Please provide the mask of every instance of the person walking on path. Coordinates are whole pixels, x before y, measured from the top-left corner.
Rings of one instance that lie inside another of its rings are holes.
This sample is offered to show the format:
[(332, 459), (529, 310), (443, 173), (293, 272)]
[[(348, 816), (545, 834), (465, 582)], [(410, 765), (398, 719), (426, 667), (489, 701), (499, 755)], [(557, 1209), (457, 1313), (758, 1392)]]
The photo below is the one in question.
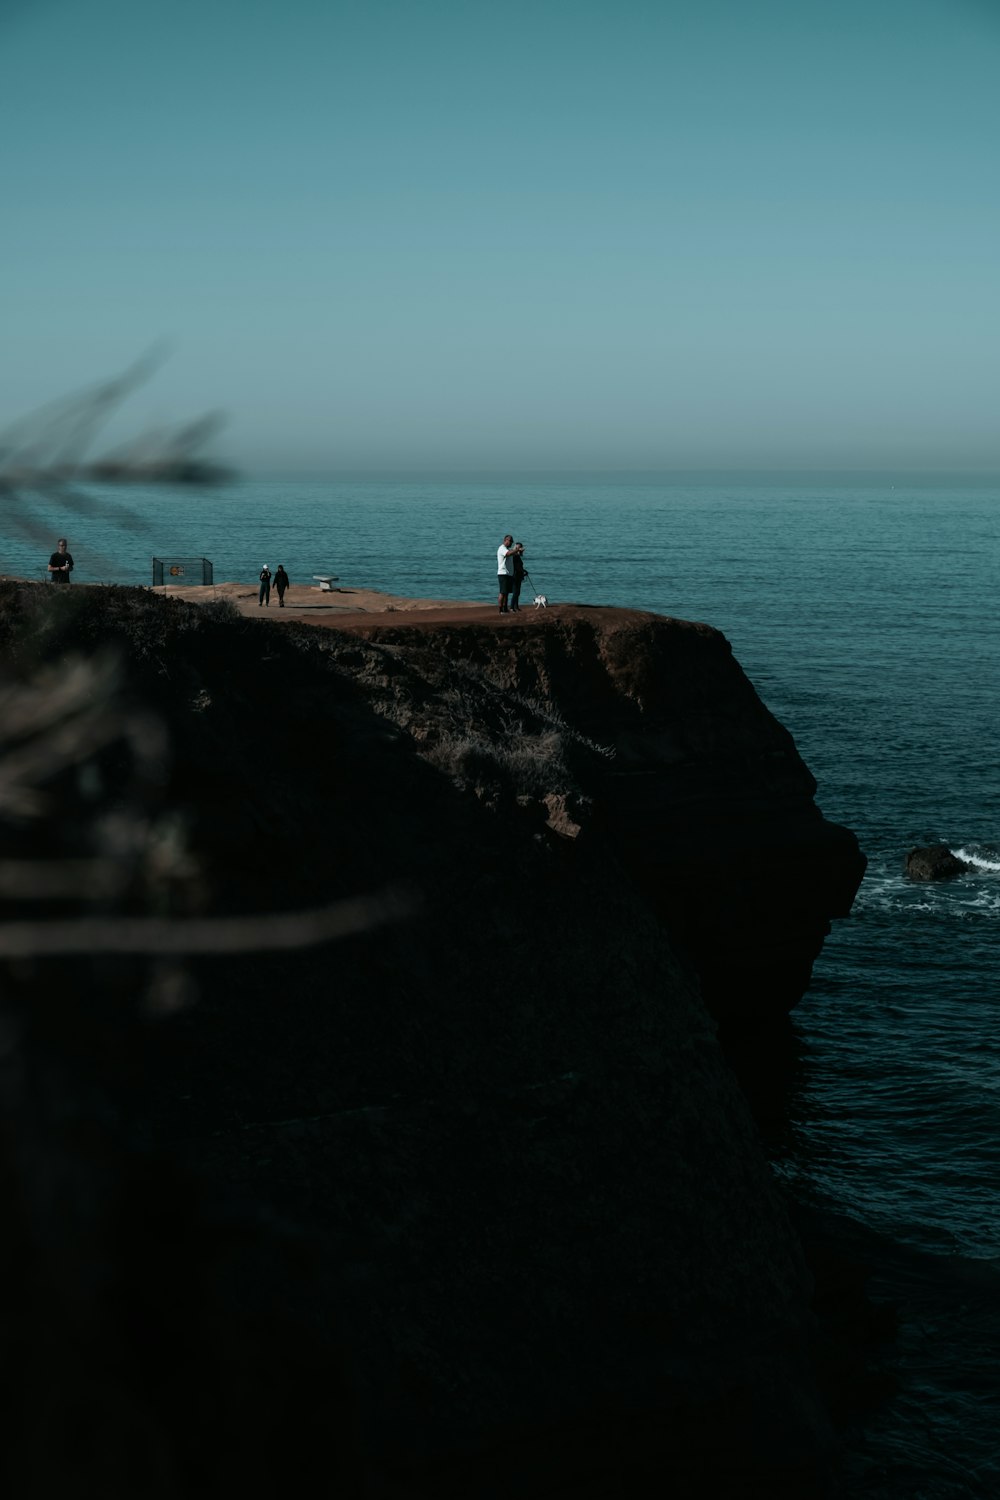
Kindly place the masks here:
[(284, 594), (290, 582), (288, 575), (283, 566), (279, 564), (274, 575), (274, 586), (278, 595), (279, 607), (284, 607)]
[(67, 552), (68, 544), (66, 538), (59, 538), (57, 544), (57, 550), (51, 554), (47, 567), (49, 580), (54, 583), (69, 583), (74, 564), (73, 556)]
[(264, 605), (269, 605), (271, 581), (272, 576), (267, 564), (264, 564), (259, 575), (260, 582), (259, 599), (259, 606)]
[(497, 551), (498, 579), (498, 599), (499, 613), (508, 612), (508, 600), (513, 588), (514, 578), (514, 546), (512, 534), (507, 534)]
[(519, 541), (514, 543), (513, 561), (513, 585), (510, 597), (510, 608), (512, 612), (519, 612), (519, 601), (521, 589), (525, 574), (525, 566), (523, 560), (523, 543)]

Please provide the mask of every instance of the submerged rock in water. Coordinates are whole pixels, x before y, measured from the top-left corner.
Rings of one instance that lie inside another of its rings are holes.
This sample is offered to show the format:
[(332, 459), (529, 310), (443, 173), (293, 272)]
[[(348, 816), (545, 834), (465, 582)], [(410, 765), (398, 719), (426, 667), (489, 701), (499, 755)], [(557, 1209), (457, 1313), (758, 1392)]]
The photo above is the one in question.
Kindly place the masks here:
[(911, 880), (930, 881), (950, 879), (972, 868), (969, 863), (958, 858), (946, 845), (940, 844), (915, 849), (906, 856), (905, 873)]

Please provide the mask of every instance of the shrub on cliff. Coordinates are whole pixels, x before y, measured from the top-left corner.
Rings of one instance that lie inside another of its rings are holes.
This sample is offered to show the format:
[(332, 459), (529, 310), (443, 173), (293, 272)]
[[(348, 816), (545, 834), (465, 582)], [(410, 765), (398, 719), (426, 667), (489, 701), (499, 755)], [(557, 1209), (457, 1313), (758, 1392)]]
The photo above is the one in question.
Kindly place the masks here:
[(219, 628), (236, 632), (247, 627), (230, 601), (222, 600), (194, 609), (180, 600), (161, 597), (141, 588), (113, 586), (56, 588), (7, 582), (0, 585), (0, 647), (5, 665), (29, 669), (40, 661), (51, 660), (70, 650), (86, 653), (103, 646), (117, 645), (135, 662), (165, 666), (172, 650), (187, 636), (218, 637)]
[(524, 734), (503, 742), (474, 733), (442, 738), (422, 753), (429, 762), (453, 778), (459, 785), (471, 787), (480, 796), (493, 801), (501, 796), (540, 795), (575, 784), (567, 762), (565, 741), (558, 732), (549, 731), (534, 735)]

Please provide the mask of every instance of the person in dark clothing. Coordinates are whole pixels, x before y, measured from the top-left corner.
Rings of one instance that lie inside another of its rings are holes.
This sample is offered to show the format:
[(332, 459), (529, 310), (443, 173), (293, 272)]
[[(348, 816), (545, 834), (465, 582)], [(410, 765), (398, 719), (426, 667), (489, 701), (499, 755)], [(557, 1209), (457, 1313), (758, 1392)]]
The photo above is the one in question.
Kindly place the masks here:
[(260, 581), (259, 598), (259, 606), (267, 604), (269, 607), (271, 580), (272, 576), (267, 564), (262, 567), (259, 577)]
[(50, 557), (47, 569), (50, 581), (56, 583), (68, 583), (74, 566), (73, 556), (67, 552), (68, 543), (64, 537), (57, 541), (57, 549)]
[(513, 584), (510, 597), (509, 606), (513, 612), (519, 612), (519, 600), (521, 588), (525, 574), (525, 568), (523, 560), (523, 542), (514, 542), (513, 567)]
[(290, 582), (288, 575), (283, 566), (279, 563), (274, 576), (274, 586), (277, 592), (279, 601), (279, 606), (284, 608), (284, 594)]

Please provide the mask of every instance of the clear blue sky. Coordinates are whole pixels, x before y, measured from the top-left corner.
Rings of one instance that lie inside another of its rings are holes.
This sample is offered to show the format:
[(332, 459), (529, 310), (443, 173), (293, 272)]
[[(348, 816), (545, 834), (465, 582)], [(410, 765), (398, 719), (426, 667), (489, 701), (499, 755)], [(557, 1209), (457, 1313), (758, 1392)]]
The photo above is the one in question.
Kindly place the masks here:
[(123, 367), (161, 338), (174, 352), (153, 380), (132, 397), (118, 431), (226, 407), (232, 420), (216, 449), (247, 469), (781, 466), (1000, 467), (1000, 6), (989, 0), (491, 0), (23, 0), (0, 0), (0, 134), (4, 207), (0, 249), (0, 421)]

